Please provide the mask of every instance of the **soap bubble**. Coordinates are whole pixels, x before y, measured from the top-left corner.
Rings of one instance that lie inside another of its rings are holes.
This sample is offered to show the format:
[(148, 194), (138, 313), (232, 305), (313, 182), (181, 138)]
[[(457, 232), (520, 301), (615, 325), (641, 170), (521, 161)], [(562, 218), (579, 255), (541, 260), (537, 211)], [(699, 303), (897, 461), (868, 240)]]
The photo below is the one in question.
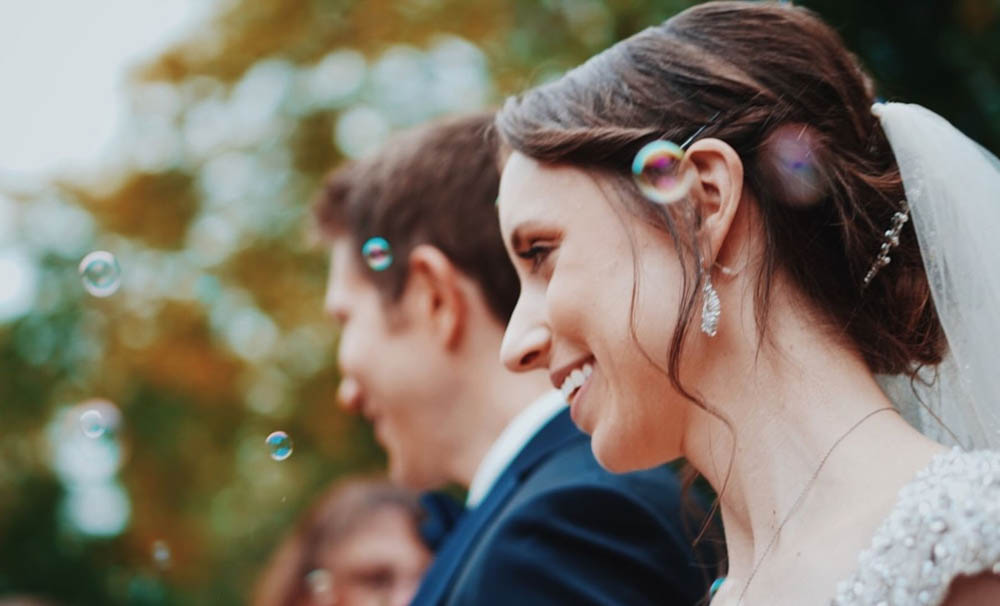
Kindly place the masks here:
[(325, 605), (331, 605), (334, 603), (333, 598), (333, 581), (331, 573), (324, 569), (314, 569), (306, 575), (306, 583), (309, 588), (310, 592), (317, 603)]
[(170, 567), (172, 560), (171, 552), (168, 544), (163, 540), (157, 540), (153, 542), (151, 550), (152, 559), (157, 568), (162, 570)]
[(100, 412), (96, 409), (90, 408), (82, 412), (80, 416), (80, 424), (82, 432), (86, 437), (94, 439), (100, 438), (105, 432), (107, 428), (104, 420)]
[(681, 172), (681, 163), (685, 154), (681, 147), (670, 141), (656, 140), (645, 145), (634, 157), (632, 168), (633, 177), (640, 191), (650, 200), (662, 204), (668, 204), (679, 201), (686, 196), (694, 182), (694, 173), (690, 171)]
[(391, 248), (387, 240), (380, 237), (374, 237), (367, 240), (362, 249), (362, 255), (369, 267), (375, 271), (382, 271), (391, 266), (393, 259)]
[(828, 192), (828, 179), (823, 170), (823, 165), (819, 156), (822, 149), (819, 142), (819, 137), (812, 128), (805, 125), (789, 124), (777, 128), (764, 144), (760, 153), (763, 175), (770, 185), (779, 191), (782, 200), (794, 206), (803, 207), (809, 206), (822, 200)]
[(283, 461), (289, 457), (293, 451), (293, 444), (291, 439), (284, 431), (276, 431), (267, 436), (266, 443), (269, 448), (271, 458), (276, 461)]
[(94, 251), (85, 256), (80, 263), (79, 270), (84, 287), (90, 294), (96, 297), (107, 297), (113, 294), (118, 290), (121, 280), (121, 273), (119, 265), (114, 255), (106, 251)]

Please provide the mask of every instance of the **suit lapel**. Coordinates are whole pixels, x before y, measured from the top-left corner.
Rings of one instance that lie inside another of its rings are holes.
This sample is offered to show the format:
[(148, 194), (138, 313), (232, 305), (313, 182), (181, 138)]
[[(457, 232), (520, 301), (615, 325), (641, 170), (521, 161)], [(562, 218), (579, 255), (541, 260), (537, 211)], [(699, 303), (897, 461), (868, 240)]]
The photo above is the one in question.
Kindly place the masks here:
[(567, 410), (563, 410), (545, 425), (525, 446), (499, 478), (482, 503), (474, 509), (466, 513), (445, 541), (410, 606), (429, 606), (439, 604), (449, 588), (466, 554), (484, 529), (502, 506), (506, 503), (526, 476), (541, 462), (568, 442), (584, 437), (573, 425)]

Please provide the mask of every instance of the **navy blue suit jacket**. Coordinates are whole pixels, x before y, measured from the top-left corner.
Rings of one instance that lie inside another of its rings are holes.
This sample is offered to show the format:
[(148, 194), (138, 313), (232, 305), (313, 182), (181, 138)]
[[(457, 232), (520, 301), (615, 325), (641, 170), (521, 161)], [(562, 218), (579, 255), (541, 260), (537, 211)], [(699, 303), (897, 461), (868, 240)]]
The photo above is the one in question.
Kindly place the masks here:
[(546, 604), (599, 605), (694, 604), (707, 595), (707, 583), (713, 576), (693, 561), (690, 536), (682, 529), (679, 483), (672, 471), (665, 467), (617, 476), (605, 470), (593, 458), (589, 438), (573, 425), (566, 410), (547, 423), (526, 445), (478, 506), (465, 514), (441, 546), (414, 599), (413, 606), (464, 605), (528, 606)]

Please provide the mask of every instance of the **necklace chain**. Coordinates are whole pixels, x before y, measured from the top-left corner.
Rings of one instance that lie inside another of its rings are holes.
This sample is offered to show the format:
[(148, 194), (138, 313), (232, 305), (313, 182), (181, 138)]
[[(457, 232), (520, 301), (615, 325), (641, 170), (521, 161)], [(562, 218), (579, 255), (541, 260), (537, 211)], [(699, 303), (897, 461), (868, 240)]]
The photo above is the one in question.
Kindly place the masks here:
[(748, 589), (758, 570), (777, 540), (783, 528), (797, 510), (805, 496), (813, 485), (823, 467), (833, 452), (842, 441), (863, 423), (876, 414), (886, 411), (894, 411), (895, 407), (885, 407), (870, 412), (859, 420), (835, 441), (823, 457), (806, 485), (800, 493), (776, 530), (758, 561), (754, 566), (737, 600), (737, 606), (741, 603)]

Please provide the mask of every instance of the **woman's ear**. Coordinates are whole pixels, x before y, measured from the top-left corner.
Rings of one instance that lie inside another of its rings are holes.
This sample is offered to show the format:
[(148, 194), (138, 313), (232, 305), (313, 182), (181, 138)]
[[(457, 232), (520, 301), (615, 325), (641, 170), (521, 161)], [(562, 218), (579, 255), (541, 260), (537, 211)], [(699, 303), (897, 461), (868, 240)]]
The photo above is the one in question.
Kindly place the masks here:
[(468, 320), (468, 313), (466, 297), (462, 287), (460, 272), (440, 249), (428, 244), (415, 246), (409, 256), (408, 278), (404, 296), (409, 321), (419, 323), (447, 348), (452, 349), (458, 345)]
[(685, 153), (684, 170), (693, 170), (695, 175), (690, 197), (697, 206), (701, 219), (700, 231), (707, 250), (702, 252), (707, 255), (706, 261), (709, 267), (714, 264), (728, 237), (743, 196), (744, 171), (741, 159), (732, 147), (720, 139), (707, 138), (695, 141)]

